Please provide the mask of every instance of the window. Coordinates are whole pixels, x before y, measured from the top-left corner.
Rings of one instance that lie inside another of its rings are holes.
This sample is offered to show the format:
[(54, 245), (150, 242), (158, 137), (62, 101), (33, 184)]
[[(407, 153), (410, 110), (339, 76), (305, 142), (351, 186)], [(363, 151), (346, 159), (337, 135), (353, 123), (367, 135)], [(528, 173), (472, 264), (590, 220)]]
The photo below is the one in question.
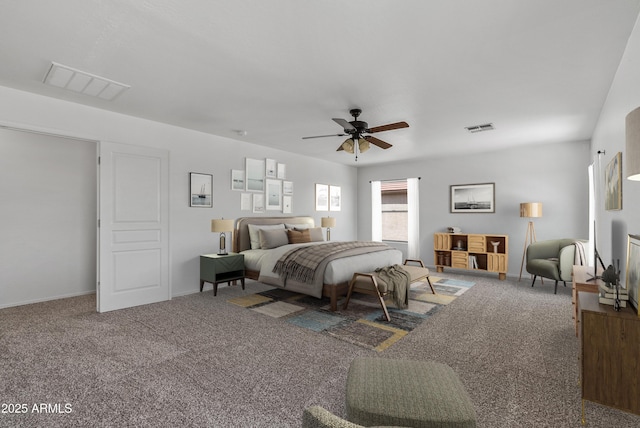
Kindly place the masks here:
[(382, 241), (395, 241), (408, 242), (408, 211), (407, 182), (405, 179), (400, 181), (383, 181), (381, 184), (381, 209), (382, 231)]
[(407, 259), (419, 259), (420, 250), (419, 209), (419, 183), (420, 177), (401, 180), (377, 181), (371, 181), (371, 193), (372, 219), (371, 239), (378, 242), (383, 240), (407, 243)]

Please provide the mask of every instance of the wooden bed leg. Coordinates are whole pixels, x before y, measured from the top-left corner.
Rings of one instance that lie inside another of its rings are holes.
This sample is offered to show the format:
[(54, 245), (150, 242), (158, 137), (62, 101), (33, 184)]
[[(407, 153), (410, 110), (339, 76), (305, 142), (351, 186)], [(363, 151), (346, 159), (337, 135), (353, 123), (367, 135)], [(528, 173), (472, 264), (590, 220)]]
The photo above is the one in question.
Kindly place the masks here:
[(346, 298), (343, 306), (343, 310), (346, 310), (352, 294), (353, 288), (353, 286), (358, 275), (359, 274), (355, 273), (354, 274), (351, 281), (349, 282), (349, 286)]
[(336, 287), (332, 287), (330, 294), (330, 307), (331, 311), (337, 311), (337, 291)]

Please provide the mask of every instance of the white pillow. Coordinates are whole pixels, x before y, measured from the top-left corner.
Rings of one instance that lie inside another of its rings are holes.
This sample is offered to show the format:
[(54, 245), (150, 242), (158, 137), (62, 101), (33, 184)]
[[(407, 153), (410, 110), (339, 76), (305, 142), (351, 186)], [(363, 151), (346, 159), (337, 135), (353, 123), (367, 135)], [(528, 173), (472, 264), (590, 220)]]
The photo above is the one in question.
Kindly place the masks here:
[(261, 248), (259, 232), (260, 229), (266, 230), (281, 229), (285, 228), (284, 224), (266, 225), (262, 225), (248, 224), (249, 233), (251, 245), (251, 249), (259, 249)]

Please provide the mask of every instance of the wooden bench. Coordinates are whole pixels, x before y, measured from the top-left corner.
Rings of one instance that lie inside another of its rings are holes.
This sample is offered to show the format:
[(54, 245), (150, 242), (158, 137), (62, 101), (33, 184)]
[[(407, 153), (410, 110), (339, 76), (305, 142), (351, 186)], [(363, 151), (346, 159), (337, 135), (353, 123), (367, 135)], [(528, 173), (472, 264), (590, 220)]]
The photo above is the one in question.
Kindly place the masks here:
[[(384, 298), (392, 291), (386, 282), (381, 279), (376, 272), (364, 273), (355, 272), (349, 284), (349, 288), (343, 308), (346, 310), (352, 294), (354, 292), (377, 296), (385, 315), (386, 320), (390, 321), (391, 319), (385, 303)], [(421, 260), (411, 259), (406, 259), (403, 264), (403, 268), (409, 273), (410, 278), (410, 283), (421, 281), (426, 279), (430, 287), (433, 294), (437, 294), (429, 278), (429, 271)]]

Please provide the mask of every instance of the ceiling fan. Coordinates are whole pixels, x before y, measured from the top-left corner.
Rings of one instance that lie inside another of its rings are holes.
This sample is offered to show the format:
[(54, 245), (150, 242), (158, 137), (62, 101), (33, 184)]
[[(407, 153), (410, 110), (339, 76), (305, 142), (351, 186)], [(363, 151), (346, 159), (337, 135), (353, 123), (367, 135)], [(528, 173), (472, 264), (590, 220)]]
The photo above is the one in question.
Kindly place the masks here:
[(305, 137), (303, 139), (319, 138), (339, 136), (350, 136), (338, 147), (337, 151), (344, 151), (348, 153), (355, 153), (357, 162), (357, 152), (363, 153), (369, 150), (371, 143), (383, 149), (389, 149), (392, 145), (371, 135), (363, 135), (385, 131), (409, 127), (406, 122), (400, 122), (369, 128), (368, 123), (357, 119), (361, 113), (361, 109), (351, 109), (350, 114), (355, 118), (350, 123), (346, 120), (338, 118), (331, 119), (343, 128), (345, 133)]

